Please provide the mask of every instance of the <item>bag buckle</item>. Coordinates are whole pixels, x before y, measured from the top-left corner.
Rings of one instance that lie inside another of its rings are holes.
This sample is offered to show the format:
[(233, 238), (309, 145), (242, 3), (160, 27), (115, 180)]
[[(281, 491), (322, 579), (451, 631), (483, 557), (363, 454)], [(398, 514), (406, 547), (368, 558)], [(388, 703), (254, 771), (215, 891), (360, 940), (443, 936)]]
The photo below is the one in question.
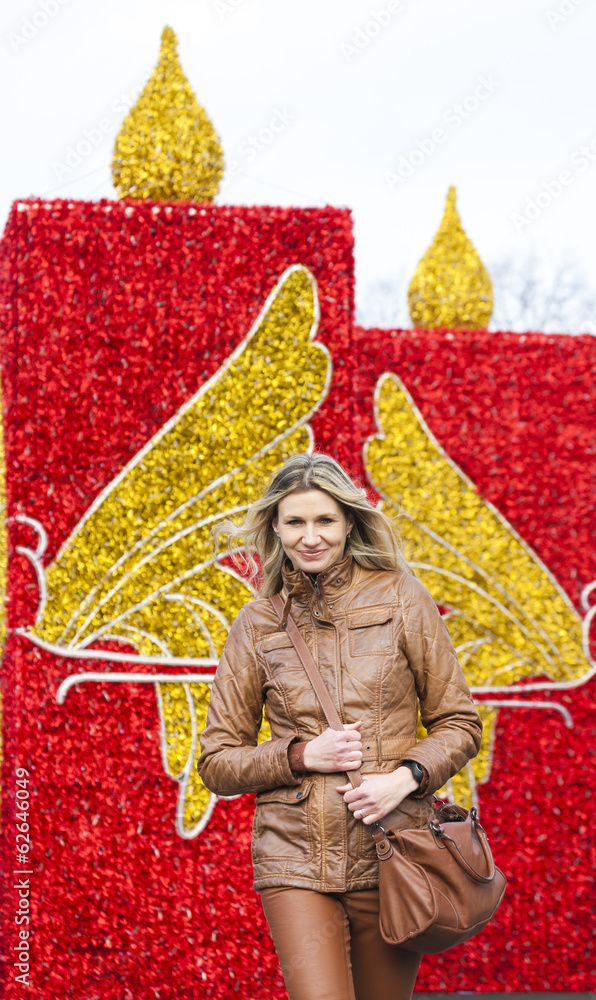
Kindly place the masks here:
[(442, 841), (443, 833), (442, 827), (436, 819), (431, 819), (428, 824), (430, 830), (433, 836), (436, 846), (440, 849), (445, 849), (445, 845), (440, 841)]

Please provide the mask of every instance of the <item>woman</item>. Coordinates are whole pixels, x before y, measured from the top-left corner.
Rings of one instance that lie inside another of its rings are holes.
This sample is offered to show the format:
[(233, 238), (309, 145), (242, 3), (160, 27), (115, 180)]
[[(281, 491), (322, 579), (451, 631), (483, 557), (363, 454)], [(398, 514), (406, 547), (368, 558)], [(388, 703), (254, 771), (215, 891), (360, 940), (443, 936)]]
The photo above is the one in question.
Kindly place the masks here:
[[(273, 478), (263, 497), (252, 504), (241, 527), (226, 526), (237, 546), (260, 557), (264, 578), (259, 599), (245, 605), (233, 624), (215, 676), (197, 769), (206, 786), (220, 796), (257, 792), (251, 847), (254, 877), (291, 1000), (406, 1000), (411, 997), (420, 959), (416, 954), (384, 943), (378, 925), (378, 867), (370, 826), (381, 819), (385, 827), (423, 827), (432, 813), (432, 793), (479, 751), (482, 726), (444, 623), (429, 592), (409, 572), (394, 523), (372, 504), (336, 461), (322, 454), (293, 455)], [(299, 658), (267, 597), (280, 591), (284, 600), (284, 623), (290, 613), (312, 653), (345, 726), (343, 732), (330, 729)], [(273, 739), (257, 744), (264, 706)], [(364, 781), (353, 789), (345, 772), (359, 769)], [(427, 735), (417, 742), (417, 703)]]

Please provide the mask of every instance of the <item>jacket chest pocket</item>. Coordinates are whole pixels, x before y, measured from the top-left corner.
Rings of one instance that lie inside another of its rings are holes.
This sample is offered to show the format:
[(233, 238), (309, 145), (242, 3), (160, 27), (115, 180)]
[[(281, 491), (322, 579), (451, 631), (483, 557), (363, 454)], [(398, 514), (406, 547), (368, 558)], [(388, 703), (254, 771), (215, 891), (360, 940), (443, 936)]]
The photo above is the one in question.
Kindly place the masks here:
[(267, 667), (271, 673), (276, 673), (281, 670), (299, 670), (303, 671), (303, 667), (293, 644), (285, 632), (275, 633), (265, 638), (260, 642), (259, 651)]
[(273, 634), (262, 640), (259, 647), (259, 654), (267, 679), (264, 688), (267, 718), (272, 725), (272, 732), (281, 735), (287, 735), (288, 726), (293, 729), (317, 725), (321, 716), (316, 697), (297, 652), (285, 632)]
[(347, 620), (350, 656), (361, 656), (373, 653), (379, 653), (390, 652), (393, 647), (393, 614), (391, 610), (386, 608), (376, 608), (363, 610), (349, 614)]
[(255, 812), (251, 850), (253, 861), (261, 861), (266, 858), (273, 858), (297, 862), (308, 862), (314, 857), (314, 840), (311, 822), (311, 793), (315, 776), (304, 779), (298, 786), (285, 786), (258, 793), (255, 800)]

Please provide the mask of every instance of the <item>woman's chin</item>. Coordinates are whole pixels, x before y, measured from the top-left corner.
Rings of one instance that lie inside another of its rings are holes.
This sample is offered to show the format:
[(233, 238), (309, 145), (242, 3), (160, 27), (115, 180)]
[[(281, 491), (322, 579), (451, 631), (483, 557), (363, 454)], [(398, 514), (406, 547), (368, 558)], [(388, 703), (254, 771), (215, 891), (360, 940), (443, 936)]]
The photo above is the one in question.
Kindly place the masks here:
[(321, 560), (300, 559), (300, 561), (296, 560), (298, 568), (306, 572), (313, 573), (318, 573), (324, 571), (327, 567), (328, 564), (326, 560), (320, 559)]
[(311, 558), (297, 555), (294, 561), (299, 569), (311, 573), (319, 573), (323, 572), (329, 568), (335, 560), (329, 553), (325, 553), (317, 558)]

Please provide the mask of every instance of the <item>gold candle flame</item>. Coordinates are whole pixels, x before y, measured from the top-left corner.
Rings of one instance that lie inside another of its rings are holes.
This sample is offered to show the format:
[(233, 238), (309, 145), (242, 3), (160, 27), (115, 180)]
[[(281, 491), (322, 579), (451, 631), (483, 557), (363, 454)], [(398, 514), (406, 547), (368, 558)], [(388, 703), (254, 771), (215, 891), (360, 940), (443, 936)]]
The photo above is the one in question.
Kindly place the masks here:
[(493, 309), (493, 294), (491, 280), (478, 254), (464, 230), (456, 206), (456, 188), (451, 186), (448, 192), (444, 215), (434, 240), (417, 266), (409, 287), (408, 298), (410, 313), (414, 326), (433, 329), (441, 327), (468, 329), (487, 328)]
[(132, 198), (162, 201), (212, 201), (217, 192), (224, 172), (223, 153), (218, 137), (206, 112), (198, 104), (193, 91), (182, 69), (177, 53), (177, 36), (167, 25), (162, 34), (159, 60), (140, 97), (125, 119), (116, 139), (112, 164), (113, 182), (120, 198)]

